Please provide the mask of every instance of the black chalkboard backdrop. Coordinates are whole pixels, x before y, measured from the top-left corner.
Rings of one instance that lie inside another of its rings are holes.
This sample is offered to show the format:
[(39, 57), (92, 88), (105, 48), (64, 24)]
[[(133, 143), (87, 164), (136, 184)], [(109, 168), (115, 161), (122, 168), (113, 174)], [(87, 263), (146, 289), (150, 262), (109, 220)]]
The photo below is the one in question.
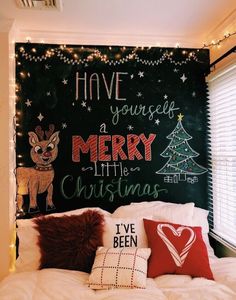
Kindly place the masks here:
[(205, 79), (209, 66), (209, 51), (202, 49), (158, 48), (148, 48), (93, 46), (77, 46), (22, 43), (16, 43), (16, 141), (18, 194), (17, 198), (18, 210), (27, 214), (43, 213), (69, 210), (82, 207), (92, 207), (97, 206), (112, 211), (119, 206), (133, 202), (160, 200), (179, 203), (194, 202), (200, 207), (207, 208), (206, 123), (206, 106), (207, 90)]

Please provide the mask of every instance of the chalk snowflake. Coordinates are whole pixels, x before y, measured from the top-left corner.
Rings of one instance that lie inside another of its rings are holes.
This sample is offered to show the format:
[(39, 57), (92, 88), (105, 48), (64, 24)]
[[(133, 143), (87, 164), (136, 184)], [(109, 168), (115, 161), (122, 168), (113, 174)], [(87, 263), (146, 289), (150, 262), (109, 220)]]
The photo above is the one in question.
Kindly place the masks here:
[(39, 119), (40, 123), (44, 117), (40, 112), (39, 115), (36, 117)]
[(140, 78), (144, 77), (144, 72), (143, 71), (139, 71), (138, 74), (138, 75)]
[(63, 78), (62, 82), (65, 86), (66, 85), (68, 84), (68, 80), (64, 79)]
[(131, 125), (128, 125), (127, 128), (130, 132), (131, 131), (135, 128)]
[(180, 78), (181, 79), (183, 83), (187, 80), (187, 78), (184, 73)]
[(137, 97), (142, 97), (142, 93), (140, 92), (138, 92), (137, 95)]
[(28, 98), (27, 101), (25, 103), (27, 107), (31, 106), (32, 100), (31, 102)]
[(84, 101), (82, 101), (81, 104), (82, 107), (86, 107), (86, 102)]

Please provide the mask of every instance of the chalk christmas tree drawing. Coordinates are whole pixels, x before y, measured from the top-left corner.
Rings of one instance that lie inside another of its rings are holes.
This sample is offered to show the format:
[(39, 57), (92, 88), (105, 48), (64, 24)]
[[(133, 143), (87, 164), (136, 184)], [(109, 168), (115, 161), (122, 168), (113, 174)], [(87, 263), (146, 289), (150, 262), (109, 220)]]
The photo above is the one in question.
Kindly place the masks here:
[[(167, 175), (164, 179), (164, 181), (169, 183), (181, 181), (186, 180), (186, 175), (192, 175), (195, 177), (188, 180), (188, 182), (193, 183), (198, 181), (196, 176), (207, 172), (207, 169), (201, 166), (194, 161), (195, 156), (196, 157), (200, 155), (191, 148), (188, 142), (192, 138), (184, 129), (182, 124), (182, 120), (184, 116), (180, 113), (178, 116), (178, 122), (175, 128), (167, 137), (170, 141), (169, 145), (166, 148), (160, 155), (165, 158), (170, 158), (167, 162), (161, 169), (156, 172), (156, 174), (160, 174)], [(174, 177), (170, 177), (171, 174)]]

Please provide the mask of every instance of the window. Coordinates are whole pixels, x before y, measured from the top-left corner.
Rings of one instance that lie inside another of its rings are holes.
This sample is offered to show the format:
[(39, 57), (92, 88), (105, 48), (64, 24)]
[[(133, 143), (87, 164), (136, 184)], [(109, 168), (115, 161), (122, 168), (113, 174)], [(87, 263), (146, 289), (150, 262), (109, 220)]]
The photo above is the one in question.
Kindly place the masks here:
[[(209, 99), (208, 103), (209, 115), (209, 198), (210, 222), (211, 232), (236, 248), (236, 59), (234, 58), (228, 65), (220, 69), (213, 71), (207, 78), (209, 89)], [(230, 55), (235, 57), (235, 54)]]

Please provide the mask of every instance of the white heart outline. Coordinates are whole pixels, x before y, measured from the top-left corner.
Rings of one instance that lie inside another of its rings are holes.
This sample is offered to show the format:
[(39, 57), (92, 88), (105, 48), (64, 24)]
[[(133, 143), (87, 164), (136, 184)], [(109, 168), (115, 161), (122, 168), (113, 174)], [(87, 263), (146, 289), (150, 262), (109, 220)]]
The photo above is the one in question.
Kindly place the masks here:
[[(184, 226), (179, 226), (176, 230), (172, 225), (168, 224), (158, 224), (157, 229), (157, 233), (161, 238), (167, 247), (175, 263), (178, 267), (182, 267), (189, 252), (189, 251), (196, 239), (196, 235), (192, 228)], [(183, 231), (183, 230), (187, 230), (190, 232), (190, 236), (183, 249), (180, 254), (179, 254), (177, 250), (167, 237), (163, 231), (162, 227), (166, 227), (170, 229), (174, 235), (180, 237)]]

